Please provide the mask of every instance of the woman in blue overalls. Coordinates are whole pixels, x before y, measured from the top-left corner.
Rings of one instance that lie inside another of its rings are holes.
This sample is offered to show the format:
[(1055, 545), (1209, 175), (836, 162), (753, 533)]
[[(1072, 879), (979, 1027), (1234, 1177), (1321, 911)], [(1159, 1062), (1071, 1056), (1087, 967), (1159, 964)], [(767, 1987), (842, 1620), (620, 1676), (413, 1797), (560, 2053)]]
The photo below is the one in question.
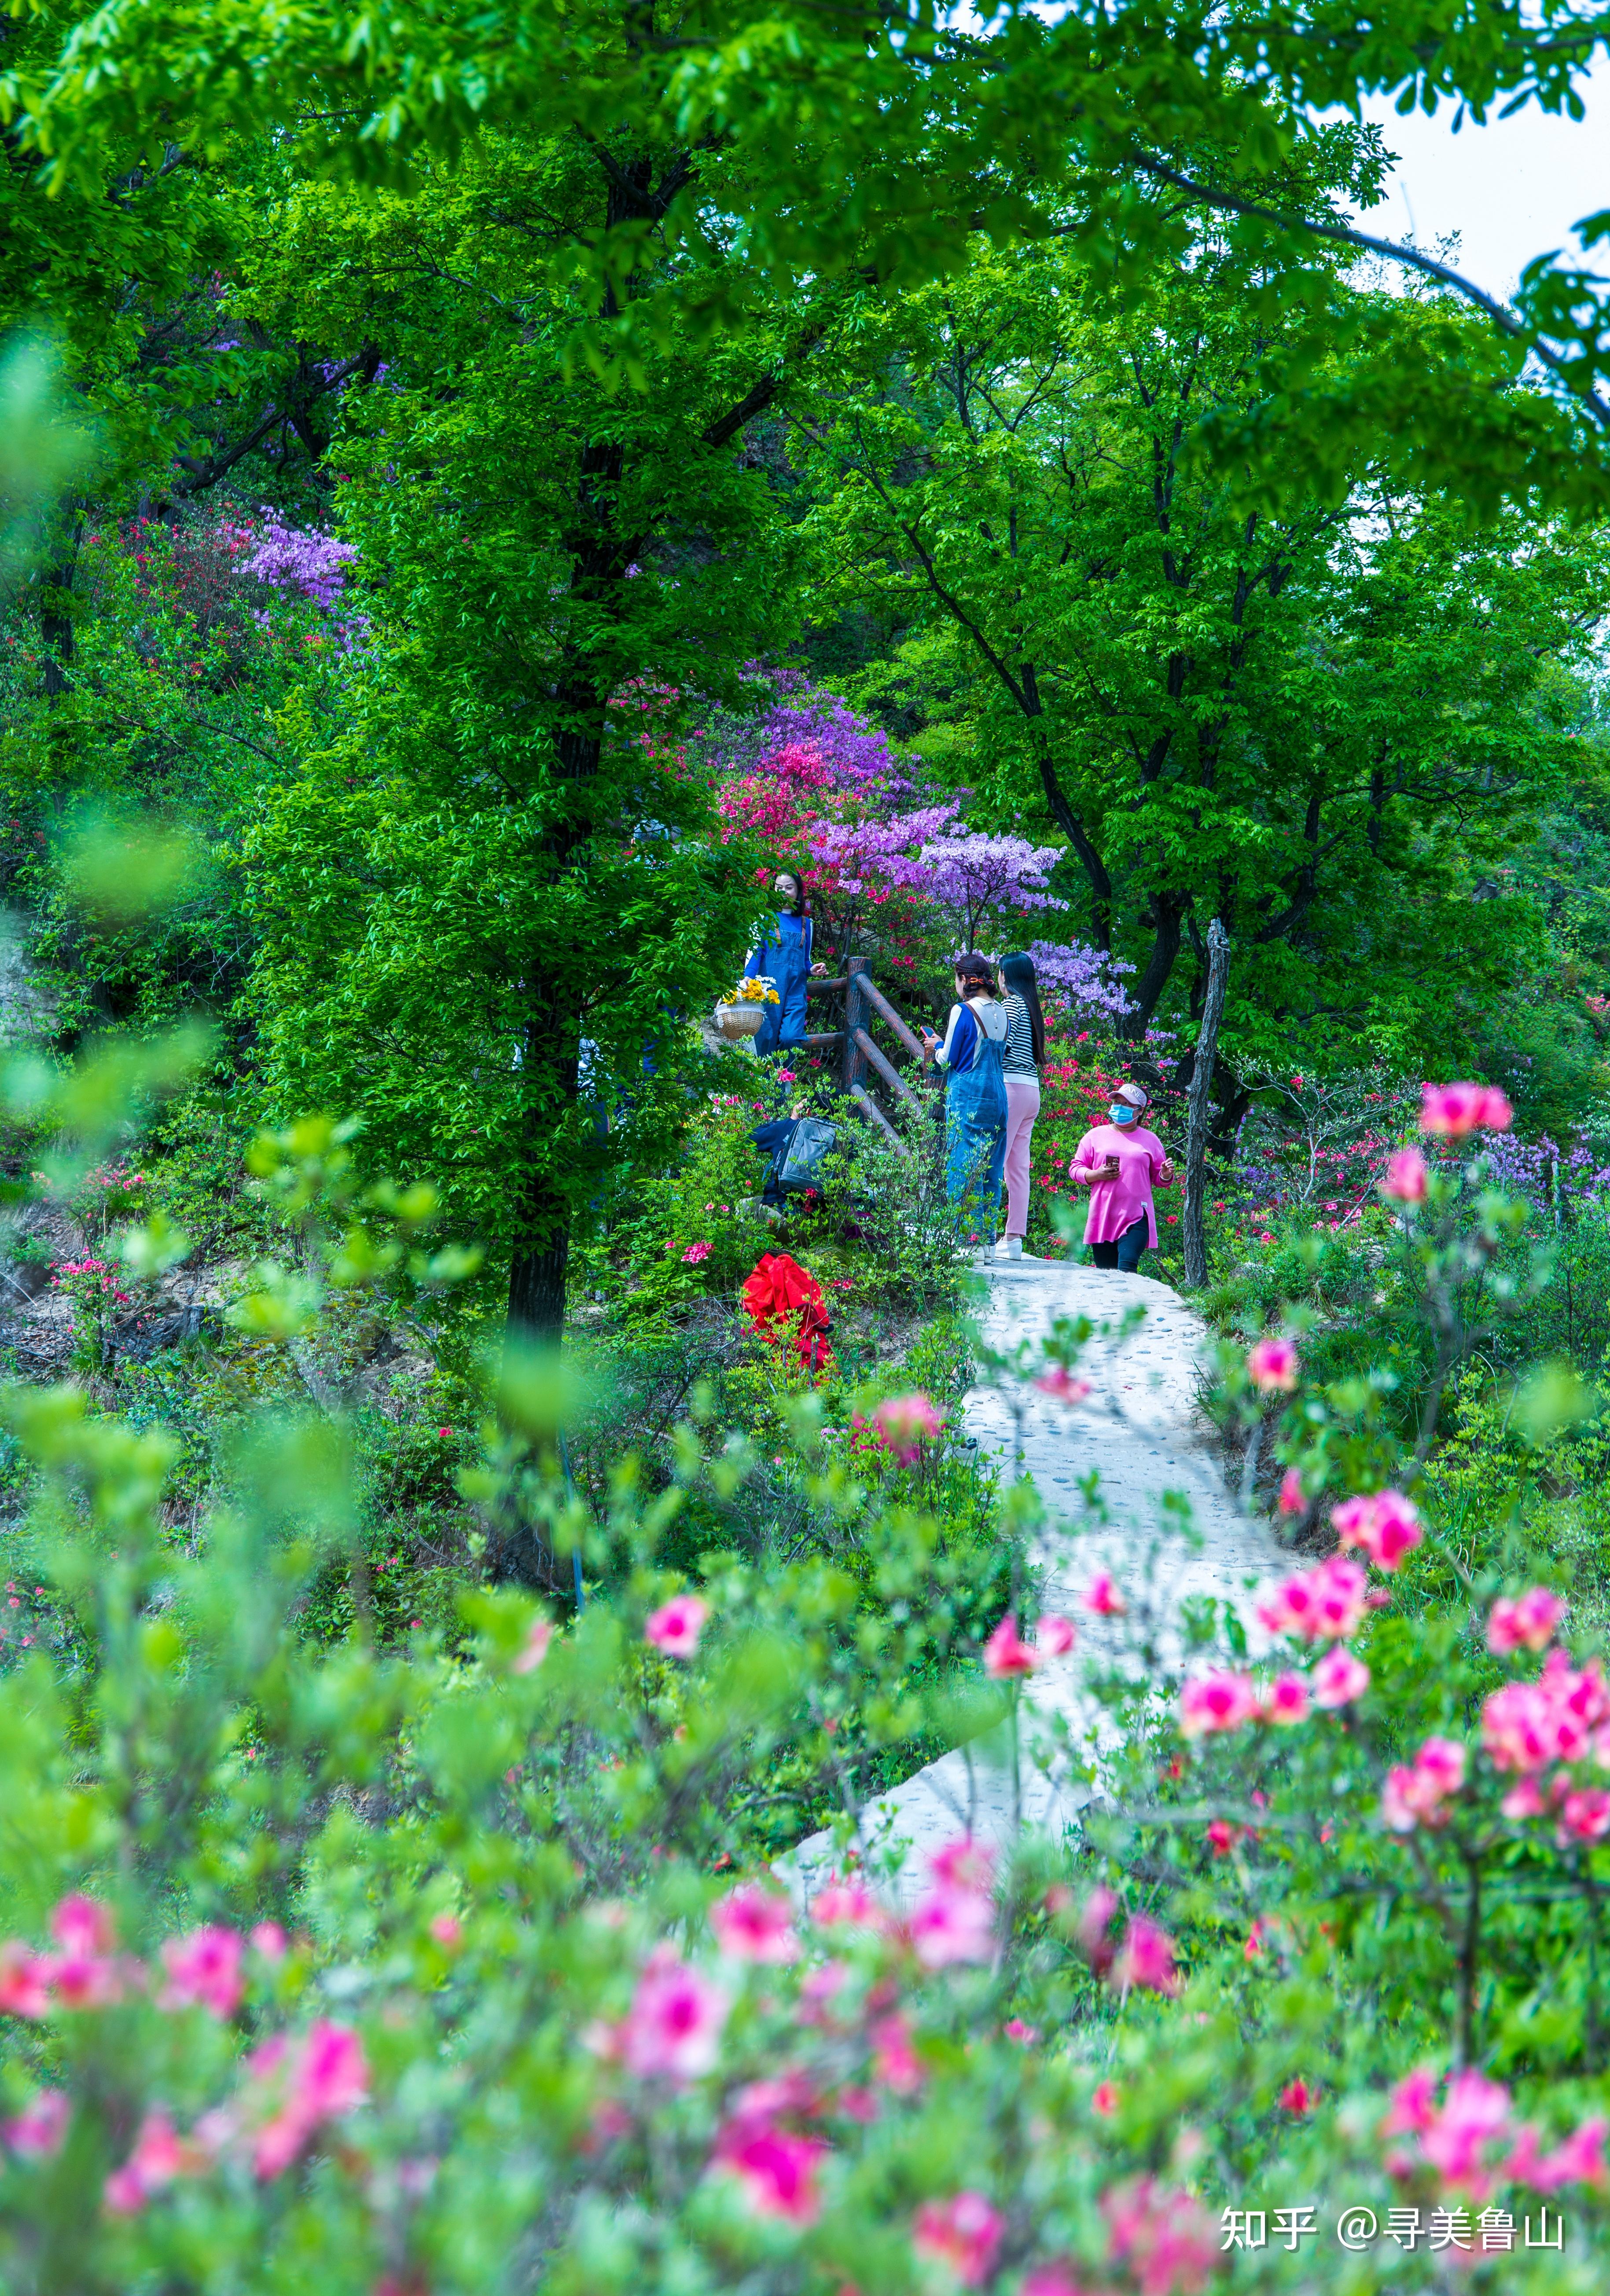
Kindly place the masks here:
[(763, 1025), (754, 1039), (757, 1053), (764, 1055), (800, 1042), (807, 1032), (807, 983), (813, 972), (822, 973), (826, 968), (812, 962), (812, 925), (801, 879), (793, 869), (782, 869), (774, 882), (780, 910), (767, 939), (751, 952), (744, 967), (744, 978), (770, 977), (778, 993), (778, 1004), (766, 1006)]
[(992, 1229), (999, 1204), (1007, 1114), (1002, 1062), (1007, 1037), (1006, 1009), (994, 998), (994, 967), (987, 956), (972, 952), (957, 958), (954, 973), (957, 1003), (952, 1007), (943, 1041), (926, 1029), (923, 1033), (924, 1060), (933, 1059), (947, 1070), (947, 1193), (953, 1204), (969, 1200), (982, 1226), (986, 1213)]

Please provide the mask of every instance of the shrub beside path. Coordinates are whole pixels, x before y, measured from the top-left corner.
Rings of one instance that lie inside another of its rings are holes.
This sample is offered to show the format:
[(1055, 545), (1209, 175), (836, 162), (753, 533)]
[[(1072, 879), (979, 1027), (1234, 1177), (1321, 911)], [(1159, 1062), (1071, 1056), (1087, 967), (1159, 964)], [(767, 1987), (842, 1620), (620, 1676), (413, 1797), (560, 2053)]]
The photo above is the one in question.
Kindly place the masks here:
[[(1009, 1356), (1025, 1341), (1034, 1359), (1058, 1317), (1087, 1316), (1107, 1326), (1086, 1346), (1077, 1371), (1093, 1390), (1082, 1404), (1064, 1404), (1013, 1374), (971, 1390), (965, 1402), (965, 1431), (1011, 1480), (1015, 1452), (1047, 1511), (1033, 1557), (1043, 1575), (1043, 1595), (1019, 1624), (1030, 1634), (1034, 1610), (1066, 1614), (1077, 1623), (1080, 1644), (1072, 1656), (1046, 1662), (1026, 1685), (1025, 1703), (1042, 1718), (1064, 1717), (1080, 1739), (1097, 1737), (1095, 1714), (1079, 1689), (1082, 1654), (1117, 1645), (1116, 1627), (1085, 1611), (1081, 1598), (1097, 1570), (1107, 1568), (1134, 1603), (1148, 1599), (1164, 1664), (1179, 1655), (1181, 1607), (1189, 1597), (1212, 1595), (1236, 1603), (1254, 1651), (1268, 1642), (1253, 1614), (1256, 1592), (1285, 1567), (1282, 1551), (1265, 1527), (1243, 1516), (1227, 1489), (1198, 1397), (1208, 1330), (1181, 1296), (1159, 1281), (1062, 1262), (988, 1263), (989, 1297), (977, 1319), (985, 1348)], [(1005, 1844), (1015, 1826), (1014, 1784), (1004, 1747), (994, 1735), (955, 1749), (866, 1808), (862, 1838), (907, 1844), (898, 1887), (921, 1884), (929, 1851), (963, 1831)], [(1048, 1775), (1025, 1759), (1016, 1792), (1023, 1821), (1052, 1828), (1073, 1824), (1093, 1789), (1055, 1763)], [(808, 1891), (830, 1872), (831, 1840), (824, 1832), (801, 1843), (789, 1862)], [(1127, 1337), (1118, 1328), (1133, 1308), (1145, 1316)], [(1097, 1476), (1096, 1508), (1080, 1487)]]

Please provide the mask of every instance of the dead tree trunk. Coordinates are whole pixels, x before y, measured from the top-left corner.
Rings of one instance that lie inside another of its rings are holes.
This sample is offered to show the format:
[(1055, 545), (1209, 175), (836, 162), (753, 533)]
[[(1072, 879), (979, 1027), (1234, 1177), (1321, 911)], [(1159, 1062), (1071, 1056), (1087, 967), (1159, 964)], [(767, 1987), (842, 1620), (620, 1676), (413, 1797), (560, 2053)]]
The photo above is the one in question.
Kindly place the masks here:
[(1189, 1289), (1204, 1285), (1207, 1274), (1204, 1233), (1204, 1162), (1209, 1127), (1209, 1106), (1217, 1043), (1227, 986), (1230, 941), (1220, 918), (1213, 917), (1207, 934), (1208, 982), (1189, 1092), (1183, 1219), (1185, 1283)]

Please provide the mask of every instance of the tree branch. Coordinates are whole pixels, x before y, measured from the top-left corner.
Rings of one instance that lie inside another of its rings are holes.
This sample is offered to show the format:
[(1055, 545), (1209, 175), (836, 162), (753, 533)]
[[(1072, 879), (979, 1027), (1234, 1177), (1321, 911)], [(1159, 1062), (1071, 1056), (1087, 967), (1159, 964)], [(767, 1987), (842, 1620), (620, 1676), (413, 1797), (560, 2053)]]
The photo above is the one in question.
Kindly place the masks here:
[(1137, 157), (1133, 164), (1141, 171), (1181, 191), (1199, 202), (1223, 212), (1243, 215), (1384, 257), (1447, 285), (1484, 313), (1506, 334), (1537, 357), (1606, 430), (1610, 430), (1610, 404), (1590, 389), (1584, 390), (1572, 379), (1566, 361), (1539, 335), (1524, 325), (1506, 307), (1450, 266), (1416, 250), (1345, 226), (1322, 223), (1306, 217), (1286, 215), (1257, 202), (1205, 186), (1161, 162)]

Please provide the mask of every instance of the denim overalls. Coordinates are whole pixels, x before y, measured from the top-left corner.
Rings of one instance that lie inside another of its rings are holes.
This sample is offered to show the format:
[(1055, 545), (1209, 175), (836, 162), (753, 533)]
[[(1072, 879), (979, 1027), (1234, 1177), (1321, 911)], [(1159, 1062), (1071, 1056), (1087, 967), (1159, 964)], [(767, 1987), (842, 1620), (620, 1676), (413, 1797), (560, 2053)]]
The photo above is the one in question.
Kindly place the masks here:
[(949, 1071), (947, 1078), (947, 1193), (953, 1204), (970, 1197), (979, 1216), (987, 1210), (992, 1220), (998, 1212), (1001, 1189), (1007, 1111), (1003, 1073), (1004, 1043), (991, 1041), (976, 1014), (970, 1013), (976, 1033), (973, 1063), (965, 1072)]
[(766, 1005), (763, 1025), (754, 1039), (756, 1053), (765, 1054), (799, 1042), (807, 1032), (807, 988), (812, 963), (812, 920), (785, 911), (776, 918), (773, 931), (748, 960), (743, 977), (770, 976), (779, 995), (777, 1006)]

